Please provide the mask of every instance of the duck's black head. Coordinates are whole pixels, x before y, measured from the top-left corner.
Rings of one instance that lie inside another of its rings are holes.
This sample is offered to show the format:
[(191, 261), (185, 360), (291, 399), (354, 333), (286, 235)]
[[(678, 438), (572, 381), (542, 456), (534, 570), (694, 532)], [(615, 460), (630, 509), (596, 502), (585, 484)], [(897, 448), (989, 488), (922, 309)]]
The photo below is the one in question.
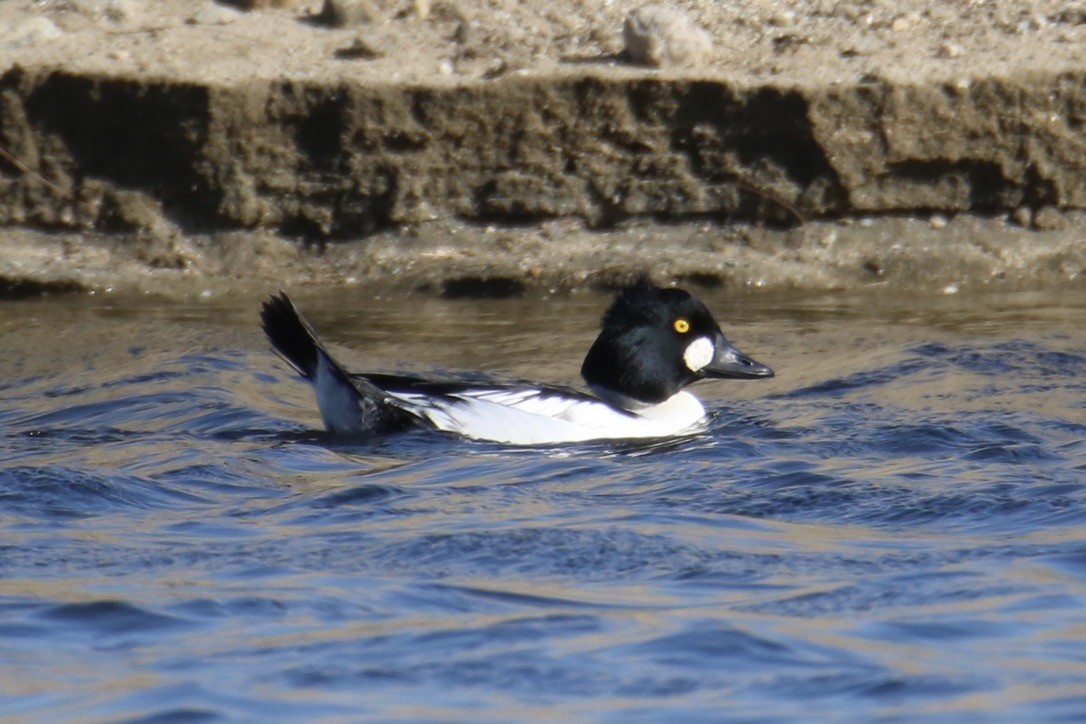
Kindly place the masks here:
[(659, 287), (646, 280), (641, 280), (622, 290), (604, 316), (601, 331), (585, 358), (581, 372), (587, 384), (604, 397), (614, 400), (627, 399), (635, 405), (661, 403), (692, 382), (706, 377), (752, 379), (773, 377), (773, 370), (742, 353), (728, 342), (711, 313), (701, 301), (683, 289)]

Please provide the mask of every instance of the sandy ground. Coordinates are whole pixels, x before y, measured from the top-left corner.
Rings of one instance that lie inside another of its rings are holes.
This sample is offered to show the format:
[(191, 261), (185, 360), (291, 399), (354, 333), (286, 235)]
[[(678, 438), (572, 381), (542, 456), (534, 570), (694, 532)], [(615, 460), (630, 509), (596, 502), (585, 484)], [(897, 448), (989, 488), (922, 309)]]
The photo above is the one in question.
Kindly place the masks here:
[[(322, 7), (318, 0), (241, 13), (207, 0), (6, 0), (0, 6), (0, 68), (15, 64), (57, 66), (76, 72), (175, 78), (216, 85), (234, 83), (250, 78), (347, 79), (378, 83), (455, 83), (463, 78), (497, 73), (546, 74), (577, 71), (588, 65), (606, 66), (611, 73), (638, 72), (615, 61), (623, 49), (622, 28), (626, 13), (644, 3), (628, 0), (435, 0), (421, 18), (419, 2), (371, 2), (386, 20), (345, 29), (330, 28), (312, 20)], [(665, 5), (684, 11), (713, 36), (712, 51), (699, 69), (679, 68), (671, 72), (726, 76), (753, 83), (777, 82), (809, 84), (850, 83), (871, 75), (909, 82), (1082, 69), (1086, 63), (1086, 3), (1057, 0), (736, 0), (676, 0)], [(359, 35), (369, 38), (380, 57), (351, 59), (335, 52), (350, 48)]]
[(712, 49), (698, 61), (659, 69), (639, 67), (624, 56), (622, 21), (639, 2), (530, 0), (371, 2), (372, 21), (343, 29), (322, 23), (316, 1), (247, 11), (205, 0), (4, 0), (0, 9), (0, 283), (14, 294), (50, 289), (238, 283), (283, 279), (337, 283), (384, 279), (419, 289), (501, 291), (602, 282), (640, 272), (742, 288), (834, 288), (873, 283), (957, 289), (973, 286), (1081, 284), (1086, 274), (1082, 209), (1086, 206), (1086, 3), (1008, 0), (977, 1), (778, 0), (671, 2), (710, 34)]
[(22, 229), (0, 231), (0, 297), (71, 291), (136, 292), (182, 297), (322, 286), (358, 287), (376, 293), (436, 293), (449, 297), (506, 297), (534, 290), (560, 293), (582, 289), (610, 289), (636, 275), (736, 293), (805, 294), (866, 289), (933, 297), (1034, 290), (1082, 295), (1086, 273), (1085, 214), (1075, 213), (1066, 228), (1050, 231), (1030, 230), (1003, 220), (964, 215), (950, 220), (900, 217), (839, 222), (811, 222), (789, 232), (745, 225), (635, 223), (606, 231), (587, 229), (575, 221), (561, 220), (520, 228), (459, 226), (382, 232), (362, 243), (340, 243), (318, 250), (271, 233), (237, 232), (212, 236), (177, 235), (160, 238), (139, 235), (51, 234)]

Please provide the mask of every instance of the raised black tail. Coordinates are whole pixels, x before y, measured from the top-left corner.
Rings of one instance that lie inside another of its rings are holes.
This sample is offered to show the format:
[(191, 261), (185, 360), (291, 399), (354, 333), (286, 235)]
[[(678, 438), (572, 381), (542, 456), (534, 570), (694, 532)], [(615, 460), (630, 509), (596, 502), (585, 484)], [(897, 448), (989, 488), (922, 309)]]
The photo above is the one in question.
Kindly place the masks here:
[(261, 317), (263, 329), (269, 341), (278, 353), (285, 359), (304, 377), (309, 380), (314, 380), (319, 362), (319, 354), (323, 348), (315, 332), (284, 292), (280, 291), (278, 295), (272, 295), (262, 304)]
[(283, 291), (273, 295), (264, 302), (261, 312), (262, 326), (269, 341), (279, 354), (313, 385), (322, 419), (329, 432), (340, 434), (365, 434), (388, 429), (398, 429), (413, 423), (414, 416), (389, 404), (385, 392), (361, 375), (350, 375), (328, 352), (313, 329)]

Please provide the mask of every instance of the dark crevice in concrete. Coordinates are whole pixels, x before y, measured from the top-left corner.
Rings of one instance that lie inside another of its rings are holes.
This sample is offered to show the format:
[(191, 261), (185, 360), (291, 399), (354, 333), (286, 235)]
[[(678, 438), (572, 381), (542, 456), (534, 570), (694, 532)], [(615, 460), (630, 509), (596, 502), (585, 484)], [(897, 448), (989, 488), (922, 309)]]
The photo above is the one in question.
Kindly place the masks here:
[(335, 93), (329, 95), (321, 94), (311, 99), (304, 113), (299, 116), (295, 133), (295, 140), (298, 147), (313, 168), (334, 173), (342, 173), (343, 147), (342, 142), (345, 130), (346, 122), (344, 117), (347, 111), (343, 94)]
[(0, 276), (0, 300), (10, 300), (37, 297), (53, 293), (59, 294), (85, 291), (85, 287), (72, 281), (61, 280), (55, 281), (39, 281), (23, 278), (9, 278)]
[[(90, 180), (109, 189), (137, 190), (161, 202), (166, 213), (184, 227), (195, 230), (209, 226), (217, 203), (217, 196), (194, 169), (207, 140), (208, 99), (206, 90), (197, 86), (154, 84), (135, 81), (104, 80), (53, 72), (33, 86), (23, 100), (26, 116), (48, 157), (44, 159), (66, 183), (78, 189)], [(74, 219), (78, 224), (96, 223), (97, 219)]]

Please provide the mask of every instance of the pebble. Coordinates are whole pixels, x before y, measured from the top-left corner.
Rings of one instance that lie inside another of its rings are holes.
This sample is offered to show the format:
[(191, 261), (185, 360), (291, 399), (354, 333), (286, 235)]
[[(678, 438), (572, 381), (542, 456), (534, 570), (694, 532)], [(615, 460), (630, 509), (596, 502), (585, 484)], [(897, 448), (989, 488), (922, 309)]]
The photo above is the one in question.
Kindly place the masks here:
[(939, 47), (937, 55), (941, 58), (945, 58), (949, 59), (958, 58), (962, 56), (964, 52), (962, 47), (956, 43), (948, 42), (943, 44)]
[(478, 33), (475, 25), (471, 20), (463, 18), (458, 21), (453, 37), (456, 43), (463, 45), (468, 45), (474, 42)]
[(883, 45), (875, 38), (866, 35), (860, 34), (845, 40), (842, 45), (841, 54), (846, 57), (871, 56), (883, 49)]
[(308, 0), (232, 0), (232, 4), (244, 10), (283, 9), (297, 9), (307, 4)]
[(493, 59), (489, 62), (481, 73), (481, 77), (486, 80), (492, 80), (508, 74), (511, 69), (509, 62), (504, 58), (498, 58)]
[(940, 214), (934, 214), (928, 219), (929, 226), (933, 229), (942, 229), (946, 227), (948, 223), (947, 217)]
[(206, 0), (195, 13), (187, 19), (190, 24), (210, 26), (217, 25), (224, 25), (234, 22), (240, 15), (239, 11), (210, 0)]
[(342, 59), (353, 59), (370, 60), (382, 57), (388, 54), (389, 39), (373, 32), (363, 31), (357, 35), (349, 46), (336, 51), (335, 56)]
[(768, 17), (768, 22), (773, 25), (780, 27), (792, 27), (796, 22), (796, 15), (794, 11), (785, 9), (775, 12)]
[(1032, 227), (1037, 230), (1057, 230), (1066, 228), (1067, 221), (1063, 214), (1057, 207), (1049, 205), (1040, 208), (1034, 212), (1032, 220)]
[(895, 32), (906, 32), (918, 27), (923, 22), (923, 18), (918, 12), (912, 11), (896, 18), (891, 23), (891, 30)]
[(1012, 220), (1018, 225), (1025, 228), (1029, 228), (1032, 224), (1032, 210), (1027, 206), (1020, 206), (1015, 209), (1011, 216)]
[(661, 5), (650, 4), (636, 8), (626, 16), (623, 33), (626, 52), (633, 63), (655, 67), (676, 66), (700, 66), (712, 52), (712, 43), (709, 34), (697, 25), (685, 14), (672, 8)]
[(118, 24), (132, 21), (137, 15), (140, 9), (134, 0), (106, 0), (104, 11), (106, 16), (110, 21)]
[(323, 8), (319, 16), (324, 22), (335, 27), (343, 28), (371, 24), (384, 24), (387, 20), (387, 15), (371, 0), (325, 0)]

